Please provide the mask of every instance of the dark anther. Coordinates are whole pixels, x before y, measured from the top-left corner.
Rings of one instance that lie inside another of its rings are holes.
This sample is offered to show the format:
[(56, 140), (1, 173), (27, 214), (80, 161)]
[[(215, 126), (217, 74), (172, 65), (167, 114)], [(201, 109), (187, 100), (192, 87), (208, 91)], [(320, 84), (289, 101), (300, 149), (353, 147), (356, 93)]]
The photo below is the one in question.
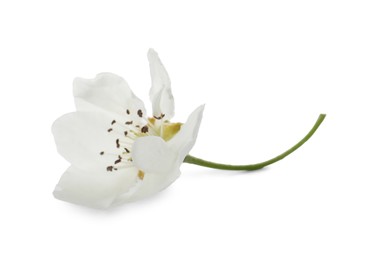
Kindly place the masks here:
[(128, 110), (127, 108), (126, 112), (129, 116), (130, 113), (129, 108)]
[(142, 110), (138, 110), (137, 113), (140, 118), (141, 116), (142, 118), (143, 114)]
[(149, 130), (148, 126), (146, 125), (142, 127), (141, 130), (142, 133), (147, 133)]
[(119, 148), (120, 148), (119, 139), (116, 139), (116, 147)]
[(106, 131), (110, 132), (114, 129), (110, 128)]
[(165, 117), (165, 114), (161, 114), (159, 117), (153, 116), (155, 119), (160, 120)]
[(104, 151), (102, 151), (101, 150), (100, 155), (104, 155)]
[(114, 167), (113, 166), (109, 166), (105, 169), (108, 171), (112, 172), (112, 171)]
[(126, 125), (130, 125), (133, 124), (133, 121), (129, 121), (125, 122)]
[(128, 131), (126, 131), (124, 133), (126, 137), (128, 135)]
[(117, 159), (114, 163), (115, 164), (117, 164), (121, 162), (121, 159)]
[(111, 123), (111, 125), (115, 124), (116, 122), (116, 120), (113, 120)]
[(130, 150), (126, 148), (123, 149), (128, 153), (130, 153)]

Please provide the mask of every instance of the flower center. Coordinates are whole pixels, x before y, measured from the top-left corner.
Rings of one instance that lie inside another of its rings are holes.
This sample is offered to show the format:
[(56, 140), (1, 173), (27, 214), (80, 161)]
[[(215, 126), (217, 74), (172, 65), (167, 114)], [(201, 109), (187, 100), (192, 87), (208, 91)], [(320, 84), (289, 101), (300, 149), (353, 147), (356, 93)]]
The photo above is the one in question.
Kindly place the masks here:
[(162, 133), (161, 137), (166, 141), (168, 141), (174, 137), (179, 131), (182, 125), (182, 123), (176, 123), (164, 122), (162, 126)]
[[(113, 119), (107, 131), (108, 134), (115, 134), (117, 137), (113, 145), (115, 146), (114, 153), (108, 153), (104, 151), (99, 152), (101, 156), (112, 156), (112, 163), (106, 167), (106, 172), (112, 172), (134, 167), (131, 154), (132, 145), (137, 138), (148, 136), (159, 136), (165, 141), (171, 140), (179, 131), (181, 127), (182, 123), (172, 123), (163, 119), (165, 115), (163, 113), (161, 116), (157, 117), (146, 118), (141, 108), (134, 113), (130, 110), (126, 108), (126, 121), (121, 122), (120, 120)], [(142, 170), (138, 170), (137, 176), (140, 180), (144, 180), (145, 174)]]

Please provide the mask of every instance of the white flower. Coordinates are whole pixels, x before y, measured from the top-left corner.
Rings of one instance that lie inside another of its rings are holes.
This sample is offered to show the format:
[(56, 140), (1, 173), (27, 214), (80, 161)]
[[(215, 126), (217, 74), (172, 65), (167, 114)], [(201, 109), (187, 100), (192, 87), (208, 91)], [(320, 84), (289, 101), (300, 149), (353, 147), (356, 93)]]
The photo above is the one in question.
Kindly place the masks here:
[(98, 208), (105, 208), (129, 201), (137, 200), (163, 190), (179, 177), (181, 164), (195, 143), (202, 116), (204, 106), (198, 107), (189, 117), (185, 124), (173, 123), (169, 121), (174, 114), (174, 100), (171, 92), (170, 79), (156, 52), (150, 48), (148, 53), (152, 82), (150, 93), (153, 111), (153, 117), (148, 117), (142, 101), (135, 96), (123, 78), (110, 73), (100, 73), (93, 79), (87, 79), (75, 78), (73, 85), (73, 91), (77, 111), (63, 116), (55, 121), (52, 128), (58, 151), (71, 165), (62, 176), (53, 193), (56, 198), (73, 203)]

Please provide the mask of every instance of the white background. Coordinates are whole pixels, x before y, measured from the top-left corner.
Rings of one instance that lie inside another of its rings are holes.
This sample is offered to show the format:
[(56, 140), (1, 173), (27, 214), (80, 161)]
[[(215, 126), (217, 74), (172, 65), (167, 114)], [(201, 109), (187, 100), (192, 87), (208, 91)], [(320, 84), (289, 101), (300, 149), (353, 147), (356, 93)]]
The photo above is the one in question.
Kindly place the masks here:
[[(284, 259), (371, 259), (371, 229), (370, 104), (371, 64), (371, 1), (315, 1), (199, 1), (140, 1), (33, 1), (1, 0), (0, 5), (1, 176), (0, 259)], [(312, 126), (320, 113), (327, 113), (327, 118), (313, 138), (290, 157), (261, 171), (251, 173), (220, 171), (189, 165), (182, 165), (182, 176), (168, 189), (149, 199), (107, 211), (92, 210), (55, 200), (51, 193), (68, 164), (56, 151), (50, 128), (53, 121), (62, 114), (73, 111), (72, 81), (75, 76), (91, 78), (100, 72), (107, 71), (122, 75), (147, 105), (150, 79), (146, 53), (150, 46), (157, 50), (171, 77), (176, 104), (176, 121), (183, 121), (196, 106), (207, 103), (198, 141), (191, 154), (207, 159), (227, 163), (253, 163), (268, 159), (282, 152), (301, 139)]]

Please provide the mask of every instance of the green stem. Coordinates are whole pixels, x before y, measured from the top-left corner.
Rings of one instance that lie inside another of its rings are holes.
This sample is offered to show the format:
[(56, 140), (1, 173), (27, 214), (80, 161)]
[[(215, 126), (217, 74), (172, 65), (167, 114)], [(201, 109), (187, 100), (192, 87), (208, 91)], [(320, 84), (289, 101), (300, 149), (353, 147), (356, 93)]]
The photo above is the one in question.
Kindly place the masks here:
[(184, 161), (186, 163), (193, 164), (205, 167), (218, 169), (229, 170), (239, 170), (252, 171), (257, 170), (281, 160), (287, 156), (292, 153), (305, 143), (314, 134), (325, 118), (327, 116), (324, 114), (320, 114), (315, 124), (305, 137), (301, 140), (295, 145), (291, 148), (285, 152), (269, 160), (260, 163), (248, 165), (234, 165), (222, 164), (208, 161), (189, 155), (187, 155)]

